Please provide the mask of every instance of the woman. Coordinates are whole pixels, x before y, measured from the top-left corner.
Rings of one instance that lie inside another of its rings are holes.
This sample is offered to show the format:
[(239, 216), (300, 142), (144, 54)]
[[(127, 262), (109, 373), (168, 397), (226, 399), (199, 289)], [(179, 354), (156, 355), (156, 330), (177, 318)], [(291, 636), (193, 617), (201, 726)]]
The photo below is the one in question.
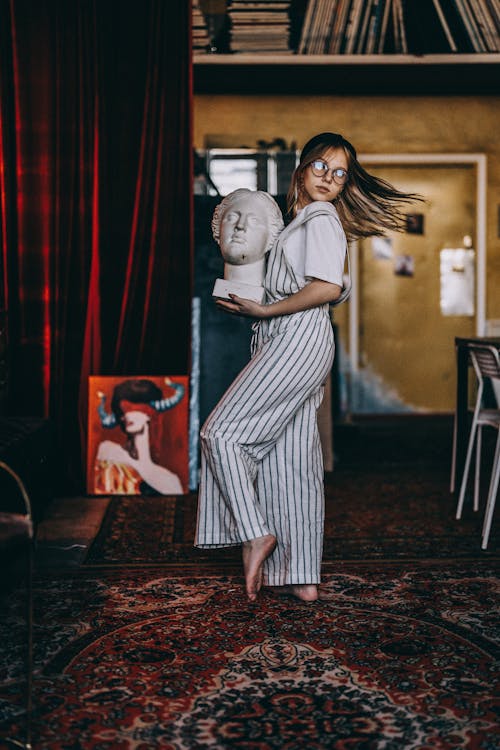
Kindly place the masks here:
[(281, 234), (269, 253), (265, 282), (266, 305), (231, 295), (231, 301), (218, 301), (218, 305), (228, 312), (257, 318), (252, 341), (252, 358), (209, 416), (201, 432), (202, 460), (196, 545), (200, 547), (220, 547), (241, 544), (246, 590), (249, 600), (254, 602), (263, 584), (308, 602), (318, 599), (323, 538), (324, 512), (323, 464), (316, 417), (323, 395), (323, 385), (333, 363), (334, 343), (329, 309), (342, 295), (344, 264), (348, 238), (382, 234), (384, 230), (403, 230), (405, 217), (400, 206), (419, 197), (400, 192), (389, 184), (367, 173), (359, 164), (354, 147), (339, 134), (320, 133), (305, 144), (291, 183), (288, 199), (292, 221)]

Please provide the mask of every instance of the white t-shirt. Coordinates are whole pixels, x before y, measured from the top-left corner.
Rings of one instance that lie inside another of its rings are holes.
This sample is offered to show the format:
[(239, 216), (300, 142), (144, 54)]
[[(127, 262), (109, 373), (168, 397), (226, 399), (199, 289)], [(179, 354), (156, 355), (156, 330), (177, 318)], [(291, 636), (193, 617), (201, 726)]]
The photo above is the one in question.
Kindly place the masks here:
[(313, 217), (299, 226), (287, 236), (284, 242), (284, 249), (287, 259), (294, 271), (300, 286), (314, 278), (343, 286), (344, 265), (347, 247), (346, 237), (336, 210), (332, 204), (319, 202), (313, 202), (297, 213), (297, 219), (303, 211), (312, 210), (320, 206), (328, 212)]

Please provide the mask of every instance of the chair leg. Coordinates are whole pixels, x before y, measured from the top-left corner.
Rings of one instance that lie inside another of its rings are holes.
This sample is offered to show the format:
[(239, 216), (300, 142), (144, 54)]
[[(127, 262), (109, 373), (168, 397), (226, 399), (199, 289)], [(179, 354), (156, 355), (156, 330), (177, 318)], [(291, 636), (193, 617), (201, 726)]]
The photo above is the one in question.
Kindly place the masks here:
[(473, 507), (474, 511), (478, 511), (479, 507), (480, 476), (481, 464), (482, 438), (482, 425), (478, 425), (477, 433), (476, 446), (476, 460), (475, 467), (474, 490), (474, 498)]
[(477, 423), (476, 414), (474, 417), (471, 429), (464, 468), (456, 513), (456, 519), (460, 519), (461, 517), (464, 501), (468, 478), (471, 460), (477, 429)]
[(450, 493), (454, 493), (455, 489), (455, 482), (456, 462), (457, 440), (457, 416), (455, 410), (453, 429), (452, 454), (451, 468), (450, 481)]
[(499, 430), (496, 445), (495, 453), (492, 470), (489, 490), (482, 535), (482, 549), (486, 549), (488, 544), (492, 521), (500, 480), (500, 428)]

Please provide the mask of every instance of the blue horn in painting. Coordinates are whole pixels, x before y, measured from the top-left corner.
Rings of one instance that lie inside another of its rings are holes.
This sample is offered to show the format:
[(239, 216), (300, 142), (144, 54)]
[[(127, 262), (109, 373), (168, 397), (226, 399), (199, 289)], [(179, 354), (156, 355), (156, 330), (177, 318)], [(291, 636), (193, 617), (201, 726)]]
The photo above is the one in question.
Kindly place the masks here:
[(170, 397), (155, 401), (150, 401), (150, 406), (159, 412), (164, 412), (175, 406), (183, 398), (184, 392), (184, 385), (177, 383), (173, 383), (169, 378), (165, 378), (165, 383), (169, 386), (174, 389), (175, 393)]

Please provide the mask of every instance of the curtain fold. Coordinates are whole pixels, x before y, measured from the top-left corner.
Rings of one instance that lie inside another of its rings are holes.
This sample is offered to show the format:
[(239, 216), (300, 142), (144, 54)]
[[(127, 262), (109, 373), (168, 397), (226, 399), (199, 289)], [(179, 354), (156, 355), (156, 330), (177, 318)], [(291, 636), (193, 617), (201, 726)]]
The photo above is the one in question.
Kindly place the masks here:
[(87, 403), (87, 379), (90, 374), (179, 374), (188, 373), (192, 260), (191, 114), (192, 82), (190, 38), (190, 4), (180, 0), (107, 0), (74, 0), (70, 4), (62, 0), (0, 0), (0, 237), (3, 305), (7, 308), (10, 345), (10, 412), (17, 415), (48, 416), (54, 425), (62, 479), (81, 489)]

